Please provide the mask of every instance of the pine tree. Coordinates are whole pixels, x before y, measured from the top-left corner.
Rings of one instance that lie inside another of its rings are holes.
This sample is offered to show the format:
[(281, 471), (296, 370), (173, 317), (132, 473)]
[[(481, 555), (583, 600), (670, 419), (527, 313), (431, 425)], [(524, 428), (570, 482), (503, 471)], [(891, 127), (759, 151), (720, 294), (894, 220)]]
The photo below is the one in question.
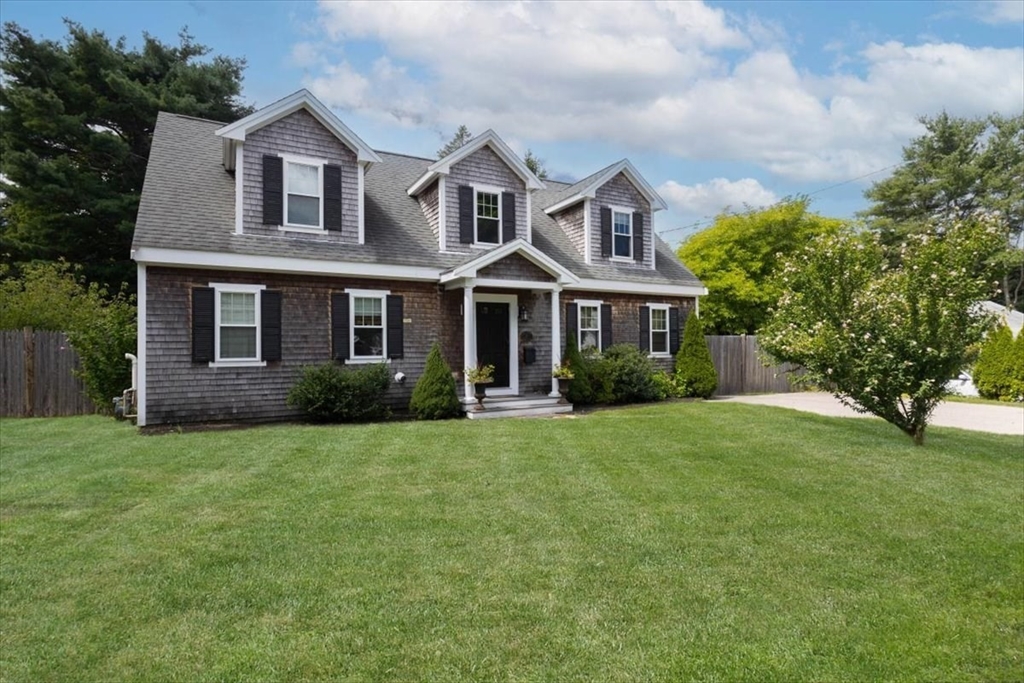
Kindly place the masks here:
[(458, 417), (461, 412), (461, 405), (458, 398), (456, 384), (449, 365), (443, 358), (439, 344), (435, 342), (428, 354), (424, 371), (414, 388), (409, 407), (410, 411), (419, 419), (444, 419)]
[(460, 125), (452, 139), (436, 152), (439, 159), (444, 157), (459, 149), (472, 139), (472, 135), (469, 130), (465, 125)]
[(528, 149), (524, 158), (524, 162), (531, 172), (541, 180), (544, 180), (548, 178), (548, 173), (542, 160), (533, 154), (532, 150)]
[(587, 405), (594, 403), (594, 391), (591, 383), (589, 363), (583, 357), (579, 349), (575, 335), (571, 334), (567, 338), (563, 361), (573, 372), (574, 378), (570, 383), (569, 390), (566, 397), (572, 404)]
[(973, 381), (981, 397), (993, 399), (1000, 399), (1010, 394), (1009, 386), (1015, 362), (1013, 334), (1005, 324), (1001, 324), (989, 334), (982, 346), (974, 370)]
[(704, 335), (702, 321), (695, 315), (689, 315), (685, 327), (682, 343), (676, 359), (676, 369), (677, 381), (685, 390), (687, 396), (709, 399), (717, 388), (718, 383), (717, 374)]

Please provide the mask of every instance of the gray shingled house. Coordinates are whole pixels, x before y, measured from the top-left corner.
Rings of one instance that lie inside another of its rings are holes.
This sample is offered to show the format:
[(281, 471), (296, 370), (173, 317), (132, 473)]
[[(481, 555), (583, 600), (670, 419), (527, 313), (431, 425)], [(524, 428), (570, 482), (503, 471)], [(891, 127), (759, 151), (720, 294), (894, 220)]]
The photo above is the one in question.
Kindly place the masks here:
[[(568, 409), (557, 404), (551, 372), (568, 335), (575, 335), (581, 347), (634, 342), (667, 368), (679, 343), (680, 326), (706, 289), (655, 234), (654, 217), (666, 204), (627, 159), (573, 184), (539, 180), (492, 130), (438, 161), (373, 150), (305, 89), (229, 125), (161, 112), (158, 118), (131, 252), (138, 265), (138, 425), (217, 421), (263, 421), (296, 417), (284, 400), (303, 366), (333, 360), (347, 364), (389, 362), (396, 378), (388, 399), (404, 409), (432, 343), (438, 340), (453, 370), (490, 363), (497, 369), (482, 416), (551, 412)], [(472, 388), (462, 381), (468, 403)]]

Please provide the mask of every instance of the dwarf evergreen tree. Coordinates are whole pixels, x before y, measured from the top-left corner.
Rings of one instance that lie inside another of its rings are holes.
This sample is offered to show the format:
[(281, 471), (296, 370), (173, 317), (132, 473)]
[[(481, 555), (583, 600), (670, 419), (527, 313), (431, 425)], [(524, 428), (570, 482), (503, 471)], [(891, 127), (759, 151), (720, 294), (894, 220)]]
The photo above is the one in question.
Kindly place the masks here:
[(710, 398), (718, 386), (717, 373), (705, 338), (701, 321), (696, 315), (689, 315), (685, 327), (682, 343), (676, 359), (676, 370), (677, 380), (684, 389), (687, 396), (693, 397)]
[(1014, 354), (1014, 342), (1012, 332), (1005, 324), (1001, 324), (989, 334), (982, 346), (974, 370), (973, 381), (980, 395), (984, 398), (1010, 400), (1012, 377), (1017, 363)]
[(583, 357), (579, 349), (575, 335), (570, 334), (567, 338), (563, 361), (573, 372), (574, 378), (571, 382), (566, 397), (572, 404), (587, 405), (594, 402), (594, 391), (591, 383), (589, 363)]
[(428, 354), (424, 371), (414, 389), (409, 406), (410, 411), (419, 419), (445, 419), (458, 417), (461, 412), (461, 406), (458, 398), (456, 383), (449, 366), (442, 356), (439, 344), (435, 342)]

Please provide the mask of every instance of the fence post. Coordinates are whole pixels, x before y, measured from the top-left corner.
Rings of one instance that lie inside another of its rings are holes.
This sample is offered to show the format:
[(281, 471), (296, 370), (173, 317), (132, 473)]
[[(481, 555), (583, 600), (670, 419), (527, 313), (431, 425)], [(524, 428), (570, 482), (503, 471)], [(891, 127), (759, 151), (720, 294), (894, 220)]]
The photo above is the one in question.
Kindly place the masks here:
[(23, 413), (25, 417), (30, 417), (34, 416), (35, 378), (35, 336), (32, 327), (25, 327), (23, 330), (23, 345), (25, 364), (24, 391), (23, 400)]

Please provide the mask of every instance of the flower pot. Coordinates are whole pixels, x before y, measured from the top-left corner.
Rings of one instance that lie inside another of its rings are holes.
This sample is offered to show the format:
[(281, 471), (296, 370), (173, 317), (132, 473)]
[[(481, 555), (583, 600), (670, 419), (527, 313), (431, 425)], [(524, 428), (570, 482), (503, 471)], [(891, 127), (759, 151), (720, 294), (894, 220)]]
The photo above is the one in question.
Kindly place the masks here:
[(556, 378), (558, 383), (558, 391), (561, 396), (564, 402), (570, 387), (571, 379), (567, 378)]
[(486, 384), (482, 383), (473, 383), (474, 396), (478, 403), (479, 408), (482, 409), (483, 401), (486, 396)]

